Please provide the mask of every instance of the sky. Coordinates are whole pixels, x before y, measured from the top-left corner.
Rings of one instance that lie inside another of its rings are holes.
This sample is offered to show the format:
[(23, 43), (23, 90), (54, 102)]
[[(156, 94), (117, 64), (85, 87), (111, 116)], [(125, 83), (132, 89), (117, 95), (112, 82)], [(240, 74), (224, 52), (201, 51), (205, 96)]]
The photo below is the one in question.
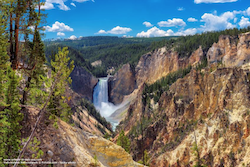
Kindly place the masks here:
[(46, 19), (45, 29), (46, 39), (57, 38), (66, 38), (74, 40), (78, 39), (79, 37), (92, 36), (108, 36), (131, 37), (148, 37), (171, 36), (191, 35), (208, 31), (214, 31), (232, 28), (242, 28), (250, 26), (250, 0), (46, 0), (45, 5), (42, 7), (48, 15)]

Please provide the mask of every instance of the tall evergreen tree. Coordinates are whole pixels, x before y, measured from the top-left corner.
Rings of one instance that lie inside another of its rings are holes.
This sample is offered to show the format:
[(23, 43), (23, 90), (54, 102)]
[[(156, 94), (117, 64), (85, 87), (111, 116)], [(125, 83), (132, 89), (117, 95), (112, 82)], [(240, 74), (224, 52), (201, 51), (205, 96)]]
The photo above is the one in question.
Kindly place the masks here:
[(124, 148), (126, 152), (128, 152), (129, 154), (130, 150), (130, 142), (129, 138), (125, 135), (124, 130), (122, 130), (119, 135), (117, 141), (117, 145), (118, 145)]
[(19, 81), (17, 76), (13, 70), (9, 67), (7, 71), (8, 82), (7, 83), (7, 89), (5, 93), (5, 98), (6, 108), (4, 109), (5, 113), (7, 116), (7, 121), (9, 124), (7, 135), (6, 143), (7, 145), (6, 155), (10, 158), (16, 158), (19, 152), (21, 141), (21, 134), (20, 132), (21, 128), (20, 124), (19, 124), (22, 119), (22, 114), (18, 111), (20, 111), (20, 106), (19, 108), (20, 103), (19, 98), (19, 93), (17, 89)]
[[(52, 78), (56, 78), (59, 73), (60, 73), (60, 78), (57, 83), (56, 82), (55, 88), (53, 91), (53, 96), (51, 96), (49, 108), (52, 108), (51, 112), (52, 116), (57, 116), (61, 117), (64, 121), (69, 121), (70, 117), (69, 116), (69, 111), (72, 109), (68, 106), (67, 102), (67, 98), (64, 95), (66, 88), (69, 83), (70, 85), (72, 81), (69, 76), (73, 70), (74, 66), (74, 62), (72, 60), (69, 64), (70, 59), (68, 56), (69, 52), (67, 47), (62, 48), (64, 49), (59, 48), (58, 54), (56, 54), (54, 60), (51, 60), (52, 74)], [(64, 71), (63, 73), (61, 72)]]
[[(27, 55), (23, 55), (23, 50), (21, 50), (22, 45), (20, 41), (21, 40), (20, 36), (22, 35), (33, 34), (35, 33), (31, 31), (33, 27), (34, 28), (36, 34), (36, 30), (38, 30), (38, 25), (39, 25), (43, 15), (41, 12), (40, 7), (43, 3), (41, 3), (41, 0), (9, 0), (4, 3), (6, 8), (8, 8), (9, 14), (8, 12), (9, 17), (8, 21), (9, 27), (8, 26), (9, 34), (9, 54), (12, 68), (15, 70), (20, 68), (24, 68), (27, 69), (27, 68), (23, 62), (26, 58), (27, 60)], [(35, 9), (38, 7), (38, 10)], [(35, 40), (35, 36), (34, 34), (34, 38)], [(26, 57), (21, 57), (24, 56)]]
[[(28, 146), (30, 142), (33, 138), (36, 130), (41, 120), (45, 115), (45, 111), (47, 110), (53, 96), (63, 95), (65, 91), (65, 86), (66, 88), (67, 84), (71, 82), (71, 78), (69, 76), (71, 73), (74, 67), (74, 63), (72, 60), (70, 63), (70, 59), (68, 56), (68, 51), (66, 47), (62, 49), (59, 48), (59, 52), (55, 56), (55, 61), (51, 61), (51, 65), (53, 70), (51, 72), (51, 77), (49, 78), (41, 76), (41, 78), (44, 82), (44, 89), (48, 90), (47, 91), (47, 95), (42, 98), (44, 100), (42, 106), (41, 104), (41, 109), (38, 114), (38, 117), (30, 136), (29, 137), (22, 150), (19, 154), (18, 159), (20, 159), (24, 153)], [(65, 110), (63, 109), (60, 114), (64, 119), (67, 119), (68, 117), (67, 109)], [(67, 105), (68, 104), (64, 102), (67, 100), (65, 97), (61, 97), (63, 104), (59, 104), (63, 107)], [(38, 94), (46, 91), (39, 90), (38, 89)], [(15, 167), (19, 164), (17, 163), (13, 166)]]

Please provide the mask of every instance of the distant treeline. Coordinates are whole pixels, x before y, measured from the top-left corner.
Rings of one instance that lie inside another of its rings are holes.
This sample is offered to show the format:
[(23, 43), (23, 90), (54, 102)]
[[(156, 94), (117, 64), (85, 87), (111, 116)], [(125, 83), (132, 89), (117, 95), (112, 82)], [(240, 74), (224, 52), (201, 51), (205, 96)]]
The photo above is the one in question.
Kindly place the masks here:
[[(98, 77), (102, 77), (107, 75), (107, 70), (113, 67), (117, 70), (124, 64), (129, 63), (134, 67), (136, 66), (139, 60), (142, 55), (160, 48), (165, 46), (169, 49), (173, 49), (178, 52), (180, 57), (188, 57), (196, 50), (201, 46), (202, 46), (203, 51), (207, 51), (214, 43), (218, 41), (220, 35), (225, 35), (236, 36), (242, 33), (250, 31), (250, 27), (241, 29), (237, 29), (237, 28), (220, 31), (206, 32), (201, 34), (197, 34), (192, 36), (172, 37), (141, 38), (123, 38), (106, 36), (92, 37), (83, 37), (78, 40), (55, 41), (51, 41), (45, 42), (46, 50), (46, 55), (51, 55), (56, 52), (58, 47), (68, 46), (70, 51), (69, 55), (76, 65), (84, 67), (94, 75)], [(101, 66), (92, 67), (90, 62), (98, 61), (96, 60), (101, 60), (102, 62)]]
[[(100, 37), (84, 37), (79, 40), (55, 41), (49, 41), (45, 42), (46, 50), (46, 55), (51, 55), (55, 54), (58, 47), (68, 46), (70, 51), (69, 55), (76, 65), (84, 67), (94, 75), (98, 77), (102, 77), (107, 75), (107, 69), (114, 67), (116, 70), (124, 64), (129, 63), (133, 65), (136, 65), (142, 55), (153, 50), (166, 45), (166, 43), (169, 39), (175, 37), (167, 37), (145, 38), (130, 38), (108, 37)], [(92, 67), (90, 62), (98, 61), (96, 60), (102, 60), (102, 66)], [(50, 58), (47, 56), (48, 60)]]
[(180, 57), (190, 56), (192, 53), (193, 52), (199, 48), (199, 46), (202, 46), (202, 48), (205, 52), (206, 51), (214, 44), (212, 43), (218, 42), (219, 37), (220, 35), (224, 35), (237, 36), (242, 33), (248, 32), (250, 31), (250, 27), (246, 27), (248, 28), (236, 29), (238, 28), (231, 29), (227, 29), (222, 31), (218, 31), (206, 32), (201, 34), (197, 34), (192, 36), (185, 36), (178, 38), (175, 42), (175, 50), (179, 53)]

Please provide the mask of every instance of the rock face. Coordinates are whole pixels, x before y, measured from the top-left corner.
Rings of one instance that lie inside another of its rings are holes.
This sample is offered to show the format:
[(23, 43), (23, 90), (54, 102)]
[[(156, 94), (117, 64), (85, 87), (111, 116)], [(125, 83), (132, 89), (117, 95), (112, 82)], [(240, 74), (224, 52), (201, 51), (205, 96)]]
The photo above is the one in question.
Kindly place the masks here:
[(144, 55), (141, 57), (139, 62), (135, 69), (137, 85), (140, 86), (145, 82), (150, 84), (155, 82), (157, 80), (167, 75), (169, 72), (179, 70), (177, 69), (182, 68), (186, 66), (186, 64), (183, 60), (178, 58), (178, 54), (177, 52), (167, 51), (165, 47), (160, 49), (159, 49), (154, 52)]
[(129, 64), (125, 64), (114, 76), (114, 77), (109, 78), (108, 84), (109, 86), (109, 101), (115, 103), (113, 104), (118, 104), (122, 102), (125, 95), (128, 95), (132, 93), (136, 87), (135, 73), (134, 72)]
[(82, 67), (78, 67), (76, 66), (72, 72), (70, 76), (72, 79), (72, 89), (76, 92), (81, 96), (84, 98), (89, 99), (87, 100), (92, 101), (93, 95), (93, 90), (98, 81), (98, 79), (96, 78), (90, 73), (83, 68)]
[(115, 75), (114, 77), (109, 80), (109, 86), (110, 84), (109, 91), (110, 101), (116, 104), (121, 103), (124, 97), (124, 96), (128, 95), (133, 92), (136, 88), (140, 88), (144, 83), (151, 84), (170, 73), (170, 72), (177, 71), (178, 69), (187, 67), (189, 65), (193, 65), (198, 63), (205, 58), (201, 47), (196, 51), (192, 54), (190, 58), (179, 58), (178, 52), (171, 51), (167, 51), (165, 47), (163, 47), (153, 52), (143, 55), (140, 59), (134, 71), (131, 68), (129, 64), (124, 65)]
[[(91, 167), (95, 166), (106, 167), (118, 167), (122, 166), (133, 167), (143, 167), (143, 166), (133, 161), (132, 157), (122, 148), (107, 140), (99, 136), (94, 135), (86, 132), (78, 128), (73, 127), (59, 119), (58, 124), (58, 128), (53, 127), (52, 124), (40, 124), (40, 125), (35, 134), (35, 137), (42, 143), (38, 146), (45, 154), (40, 158), (45, 162), (49, 162), (52, 160), (54, 162), (75, 162), (77, 167)], [(26, 114), (26, 119), (24, 123), (23, 129), (24, 133), (22, 133), (23, 137), (27, 138), (31, 131), (31, 125), (34, 125), (38, 111), (33, 108), (28, 108), (28, 112)], [(33, 152), (28, 149), (25, 154), (24, 158), (30, 158)], [(49, 154), (53, 155), (52, 156), (50, 160)], [(48, 122), (44, 120), (40, 122)]]
[[(174, 166), (183, 167), (194, 166), (197, 161), (193, 148), (195, 141), (197, 141), (199, 153), (202, 160), (208, 167), (235, 166), (250, 166), (250, 153), (249, 149), (250, 143), (250, 134), (249, 125), (250, 113), (249, 62), (250, 50), (249, 46), (250, 38), (250, 33), (245, 33), (238, 37), (220, 36), (219, 41), (212, 46), (205, 55), (201, 48), (197, 50), (188, 58), (179, 59), (176, 53), (162, 49), (157, 50), (155, 55), (152, 53), (142, 56), (136, 68), (136, 78), (138, 89), (137, 99), (129, 106), (126, 118), (119, 124), (119, 129), (124, 129), (131, 141), (132, 155), (135, 160), (141, 160), (144, 150), (147, 150), (150, 157), (149, 164), (153, 167), (159, 167)], [(200, 71), (194, 69), (186, 76), (182, 79), (178, 79), (175, 83), (171, 85), (169, 90), (164, 92), (161, 96), (159, 102), (155, 103), (151, 98), (144, 107), (142, 100), (142, 92), (144, 87), (144, 83), (151, 83), (160, 78), (189, 64), (194, 65), (200, 62), (206, 56), (209, 63), (208, 67)], [(159, 63), (166, 61), (166, 65)], [(167, 64), (167, 56), (169, 59)]]
[(208, 69), (202, 73), (198, 71), (193, 71), (183, 79), (180, 79), (170, 87), (170, 90), (162, 95), (158, 104), (159, 106), (153, 110), (144, 110), (144, 119), (150, 122), (146, 124), (143, 140), (135, 130), (139, 123), (142, 116), (142, 111), (143, 105), (140, 99), (130, 107), (130, 111), (122, 126), (128, 132), (129, 136), (133, 141), (132, 145), (133, 157), (137, 160), (141, 158), (142, 154), (139, 150), (148, 150), (151, 158), (150, 162), (150, 166), (156, 167), (175, 166), (193, 166), (195, 162), (195, 155), (192, 150), (193, 144), (195, 143), (194, 130), (195, 132), (201, 158), (205, 160), (207, 166), (219, 166), (223, 160), (225, 166), (229, 166), (233, 163), (240, 165), (243, 163), (250, 165), (250, 156), (245, 145), (250, 145), (249, 128), (248, 122), (250, 117), (249, 113), (250, 103), (250, 91), (246, 73), (240, 69), (235, 69), (223, 68), (212, 71)]
[(220, 36), (218, 43), (214, 43), (212, 47), (209, 50), (207, 54), (207, 58), (209, 63), (217, 62), (221, 62), (222, 63), (227, 67), (241, 66), (242, 65), (249, 62), (250, 58), (250, 49), (249, 45), (250, 41), (250, 33), (244, 33), (246, 34), (242, 34), (238, 37), (224, 36)]

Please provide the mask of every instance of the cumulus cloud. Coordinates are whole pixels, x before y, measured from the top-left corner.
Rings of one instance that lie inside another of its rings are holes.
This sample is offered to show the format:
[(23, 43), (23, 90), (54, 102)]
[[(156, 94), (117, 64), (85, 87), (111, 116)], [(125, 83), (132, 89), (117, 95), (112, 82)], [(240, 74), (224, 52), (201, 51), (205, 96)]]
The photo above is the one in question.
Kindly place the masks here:
[(159, 23), (157, 24), (161, 27), (171, 27), (182, 26), (186, 26), (186, 24), (182, 19), (176, 18), (171, 19), (173, 20), (169, 19), (166, 21), (157, 22)]
[(182, 7), (180, 7), (176, 10), (181, 11), (186, 10)]
[(103, 30), (99, 30), (97, 34), (114, 34), (118, 35), (121, 34), (125, 34), (133, 30), (131, 28), (116, 26), (118, 27), (115, 27), (112, 29), (108, 31)]
[(189, 19), (188, 17), (188, 22), (197, 22), (198, 20), (194, 18), (190, 17)]
[(61, 23), (57, 21), (51, 26), (53, 27), (47, 26), (43, 27), (49, 32), (59, 32), (70, 31), (74, 31), (74, 29), (69, 26), (64, 24), (65, 23)]
[(58, 31), (57, 36), (65, 36), (65, 33), (59, 32)]
[(197, 33), (197, 29), (195, 28), (190, 28), (183, 31), (180, 31), (174, 34), (176, 36), (182, 36), (191, 35), (195, 35)]
[(240, 21), (239, 24), (240, 27), (243, 28), (250, 26), (250, 23), (249, 18), (244, 18), (246, 17), (242, 16)]
[(54, 4), (57, 4), (58, 8), (65, 11), (70, 10), (70, 8), (66, 5), (64, 4), (64, 0), (46, 0), (45, 4), (41, 7), (41, 9), (50, 10), (50, 9), (54, 9), (54, 7), (55, 9)]
[(76, 7), (75, 3), (71, 2), (73, 3), (69, 3), (73, 6)]
[(184, 30), (179, 31), (175, 33), (174, 31), (170, 29), (166, 31), (160, 29), (156, 27), (154, 27), (152, 28), (145, 32), (146, 31), (142, 31), (142, 32), (137, 34), (136, 36), (139, 37), (155, 37), (172, 36), (180, 36), (193, 35), (197, 33), (197, 29), (196, 28), (192, 28)]
[(149, 22), (145, 21), (144, 23), (143, 21), (143, 25), (145, 25), (147, 27), (152, 27), (153, 25)]
[(222, 3), (235, 2), (239, 0), (194, 0), (194, 3), (198, 4), (203, 3)]
[(45, 2), (45, 3), (42, 7), (41, 5), (41, 9), (50, 10), (50, 9), (54, 9), (54, 5), (51, 3)]
[(218, 16), (214, 14), (206, 13), (201, 17), (203, 19), (200, 21), (205, 22), (205, 24), (201, 26), (203, 31), (214, 31), (218, 30), (234, 28), (236, 26), (229, 22), (232, 20), (234, 20), (235, 16), (236, 15), (232, 12), (226, 12), (219, 16)]
[(248, 7), (247, 11), (246, 9), (246, 13), (249, 17), (250, 15), (250, 7)]
[(108, 33), (104, 30), (99, 30), (97, 34), (105, 34)]
[(74, 35), (71, 36), (67, 39), (73, 40), (77, 40), (77, 37)]
[(145, 32), (143, 30), (142, 32), (137, 34), (136, 36), (139, 37), (158, 37), (165, 36), (169, 36), (173, 35), (174, 32), (171, 30), (165, 31), (160, 29), (156, 27), (152, 27), (152, 28)]

